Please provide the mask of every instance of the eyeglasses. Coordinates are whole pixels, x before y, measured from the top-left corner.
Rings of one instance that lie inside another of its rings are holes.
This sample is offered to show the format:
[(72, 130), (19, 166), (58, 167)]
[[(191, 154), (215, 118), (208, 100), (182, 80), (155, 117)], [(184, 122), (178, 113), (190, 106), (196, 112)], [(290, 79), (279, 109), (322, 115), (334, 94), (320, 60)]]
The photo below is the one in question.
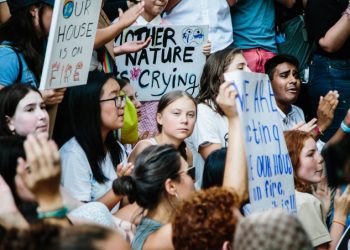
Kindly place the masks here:
[(113, 101), (115, 102), (115, 106), (118, 108), (124, 107), (125, 105), (125, 99), (126, 99), (125, 95), (119, 95), (121, 96), (117, 96), (109, 99), (100, 100), (100, 102)]
[(186, 170), (180, 171), (179, 174), (185, 173), (190, 176), (194, 181), (195, 179), (195, 166), (189, 166)]

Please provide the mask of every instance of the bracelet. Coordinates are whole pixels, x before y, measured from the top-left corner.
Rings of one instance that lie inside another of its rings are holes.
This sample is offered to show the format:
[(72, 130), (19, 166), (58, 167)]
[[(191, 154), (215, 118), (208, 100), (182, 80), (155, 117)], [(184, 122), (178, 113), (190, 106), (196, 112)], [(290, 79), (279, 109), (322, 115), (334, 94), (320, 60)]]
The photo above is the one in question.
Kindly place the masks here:
[(339, 221), (333, 220), (332, 223), (334, 223), (342, 225), (344, 228), (346, 226), (345, 223)]
[(343, 131), (345, 133), (350, 133), (350, 127), (347, 126), (344, 121), (342, 121), (340, 127)]
[(38, 217), (39, 219), (50, 218), (54, 217), (55, 218), (64, 218), (66, 215), (68, 211), (69, 210), (65, 207), (62, 207), (58, 209), (57, 210), (44, 212), (38, 211)]
[(323, 133), (319, 127), (317, 125), (316, 127), (312, 129), (310, 133), (313, 138), (318, 139), (316, 138), (321, 137), (319, 136), (324, 134)]

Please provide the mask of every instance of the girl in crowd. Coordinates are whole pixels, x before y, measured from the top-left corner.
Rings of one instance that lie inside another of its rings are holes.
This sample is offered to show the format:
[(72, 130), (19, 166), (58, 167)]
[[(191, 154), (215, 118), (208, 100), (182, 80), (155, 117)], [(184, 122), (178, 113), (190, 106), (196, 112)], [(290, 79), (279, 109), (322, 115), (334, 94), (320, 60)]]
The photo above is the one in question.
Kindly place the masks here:
[[(191, 157), (186, 150), (186, 146), (184, 139), (191, 135), (196, 121), (196, 105), (192, 96), (183, 91), (172, 91), (162, 96), (158, 104), (156, 120), (159, 133), (158, 135), (152, 138), (140, 141), (134, 148), (129, 157), (129, 162), (135, 163), (136, 156), (150, 145), (165, 144), (173, 144), (180, 152), (183, 157), (191, 161)], [(192, 165), (192, 162), (188, 163)]]
[[(62, 162), (62, 171), (61, 184), (75, 199), (85, 202), (93, 201), (97, 200), (105, 204), (111, 209), (120, 201), (121, 197), (114, 196), (113, 192), (108, 192), (111, 188), (113, 180), (117, 178), (117, 165), (122, 162), (126, 162), (126, 156), (122, 146), (119, 143), (114, 135), (114, 131), (123, 127), (123, 121), (125, 97), (120, 95), (120, 86), (116, 80), (100, 72), (90, 72), (87, 85), (75, 87), (69, 92), (69, 105), (70, 115), (73, 137), (63, 145), (60, 151)], [(118, 170), (126, 173), (127, 169), (122, 170), (120, 164)]]
[[(172, 248), (171, 243), (171, 238), (168, 225), (156, 232), (163, 224), (170, 223), (173, 219), (175, 215), (175, 211), (180, 201), (188, 197), (194, 192), (194, 185), (193, 176), (190, 171), (194, 167), (189, 167), (188, 164), (180, 154), (173, 146), (167, 145), (151, 145), (141, 152), (136, 159), (135, 167), (131, 176), (125, 176), (117, 179), (113, 184), (113, 190), (118, 195), (127, 195), (130, 202), (135, 202), (146, 211), (146, 214), (137, 228), (136, 234), (132, 244), (133, 249), (165, 249)], [(237, 195), (237, 204), (241, 204), (247, 197), (247, 176), (244, 152), (243, 147), (243, 138), (241, 134), (240, 122), (235, 108), (235, 104), (234, 100), (236, 95), (230, 83), (226, 83), (221, 86), (221, 95), (217, 99), (225, 113), (229, 118), (229, 131), (231, 138), (235, 137), (235, 141), (229, 140), (228, 154), (224, 176), (223, 186), (234, 188)]]
[(194, 164), (196, 167), (196, 179), (201, 187), (204, 162), (210, 153), (216, 150), (227, 146), (228, 124), (227, 118), (216, 102), (216, 98), (218, 95), (220, 86), (224, 80), (223, 74), (226, 73), (239, 70), (248, 71), (247, 63), (239, 49), (224, 49), (211, 55), (204, 66), (200, 82), (200, 86), (199, 93), (196, 99), (198, 104), (198, 112), (197, 117), (198, 121), (191, 137), (185, 142), (188, 142), (194, 157)]
[(164, 224), (169, 223), (173, 218), (175, 209), (179, 201), (188, 197), (194, 190), (194, 186), (193, 179), (188, 174), (190, 169), (185, 161), (174, 147), (170, 145), (153, 145), (148, 147), (138, 155), (135, 166), (135, 170), (131, 176), (124, 176), (114, 181), (113, 186), (114, 192), (118, 195), (127, 195), (130, 202), (135, 202), (141, 207), (148, 210), (147, 215), (143, 217), (137, 229), (132, 245), (132, 249), (142, 249), (143, 246), (149, 234), (158, 229)]
[[(31, 85), (34, 87), (39, 87), (41, 73), (43, 65), (46, 40), (50, 29), (54, 0), (37, 0), (31, 1), (7, 0), (11, 14), (10, 19), (0, 26), (0, 62), (0, 88), (17, 82)], [(62, 101), (65, 89), (49, 90), (42, 92), (44, 100), (46, 104), (56, 104)]]
[(22, 136), (26, 136), (29, 134), (43, 134), (48, 138), (49, 124), (49, 117), (46, 110), (46, 106), (40, 92), (35, 88), (29, 85), (15, 84), (14, 85), (8, 86), (0, 90), (0, 136), (16, 134)]
[(321, 183), (324, 166), (323, 165), (324, 161), (317, 149), (315, 141), (309, 133), (297, 130), (284, 132), (287, 146), (293, 167), (296, 192), (296, 200), (298, 216), (308, 235), (312, 242), (312, 245), (318, 249), (335, 249), (344, 230), (346, 217), (350, 209), (350, 190), (348, 187), (341, 196), (339, 189), (334, 199), (334, 217), (329, 234), (325, 222), (325, 214), (328, 214), (329, 206), (326, 201), (322, 203), (312, 194), (312, 185)]

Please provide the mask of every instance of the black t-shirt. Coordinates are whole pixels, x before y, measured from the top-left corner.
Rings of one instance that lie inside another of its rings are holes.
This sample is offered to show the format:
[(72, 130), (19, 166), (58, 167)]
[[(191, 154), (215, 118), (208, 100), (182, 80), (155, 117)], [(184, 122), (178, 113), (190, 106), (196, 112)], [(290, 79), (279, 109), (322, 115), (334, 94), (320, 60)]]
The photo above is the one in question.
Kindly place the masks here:
[[(340, 19), (343, 12), (348, 6), (348, 0), (308, 0), (305, 12), (305, 17), (306, 25), (308, 33), (310, 39), (314, 40), (318, 44), (319, 39), (325, 36), (328, 30)], [(320, 54), (336, 59), (350, 59), (350, 36), (341, 49), (334, 53), (328, 53), (324, 51), (319, 45), (316, 52), (316, 53)]]

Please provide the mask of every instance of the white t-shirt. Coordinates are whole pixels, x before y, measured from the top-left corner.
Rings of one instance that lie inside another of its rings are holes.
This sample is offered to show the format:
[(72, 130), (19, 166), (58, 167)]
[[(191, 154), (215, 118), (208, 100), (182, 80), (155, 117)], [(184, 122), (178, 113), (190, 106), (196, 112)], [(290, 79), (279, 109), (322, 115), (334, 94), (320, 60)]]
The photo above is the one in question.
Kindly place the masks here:
[(297, 208), (297, 216), (303, 227), (307, 233), (312, 243), (313, 247), (332, 241), (328, 230), (322, 218), (322, 213), (321, 202), (314, 196), (310, 194), (301, 192), (295, 191), (296, 202)]
[[(103, 184), (97, 182), (93, 176), (92, 171), (85, 153), (74, 137), (64, 144), (60, 150), (60, 154), (62, 163), (62, 167), (61, 184), (67, 192), (71, 194), (74, 199), (87, 202), (91, 201), (95, 201), (99, 199), (111, 189), (113, 180), (117, 179), (116, 168), (113, 164), (109, 152), (107, 155), (102, 165), (103, 175), (109, 179)], [(124, 150), (123, 153), (122, 163), (126, 164), (126, 156)]]
[[(284, 112), (277, 107), (278, 111), (280, 115), (280, 119), (282, 123), (282, 125), (283, 131), (292, 130), (297, 124), (301, 122), (305, 122), (305, 118), (304, 113), (302, 109), (294, 105), (292, 105), (292, 109), (291, 110), (287, 115), (283, 113)], [(325, 144), (323, 141), (319, 140), (316, 141), (318, 142), (316, 142), (318, 150), (321, 152)]]
[(211, 53), (221, 50), (227, 47), (233, 43), (233, 33), (230, 10), (230, 6), (228, 5), (227, 0), (182, 0), (169, 12), (162, 18), (173, 24), (180, 25), (186, 25), (191, 24), (195, 25), (204, 24), (209, 24), (209, 39), (212, 43), (212, 48)]
[(219, 144), (223, 147), (227, 147), (228, 135), (228, 120), (226, 116), (222, 116), (207, 105), (202, 103), (197, 106), (197, 119), (195, 127), (193, 132), (191, 136), (187, 140), (186, 138), (186, 143), (191, 150), (193, 155), (193, 164), (196, 168), (196, 176), (197, 186), (201, 187), (202, 183), (202, 179), (204, 168), (204, 160), (198, 152), (200, 144), (201, 145), (216, 143)]
[(282, 122), (283, 131), (292, 130), (292, 128), (301, 122), (305, 122), (305, 118), (303, 110), (298, 107), (294, 105), (292, 105), (291, 111), (286, 115), (284, 112), (277, 107), (278, 111), (280, 115), (280, 119)]

